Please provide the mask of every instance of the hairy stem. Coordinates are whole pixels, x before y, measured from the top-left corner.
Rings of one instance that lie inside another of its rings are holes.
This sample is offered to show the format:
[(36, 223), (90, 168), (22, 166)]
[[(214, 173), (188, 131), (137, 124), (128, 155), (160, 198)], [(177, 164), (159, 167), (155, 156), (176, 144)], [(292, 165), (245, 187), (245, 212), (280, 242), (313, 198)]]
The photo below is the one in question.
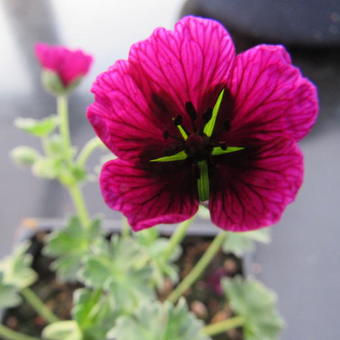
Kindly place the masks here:
[(94, 137), (87, 142), (81, 151), (78, 157), (77, 162), (80, 166), (84, 167), (88, 159), (96, 148), (103, 147), (104, 147), (104, 145), (98, 137)]
[(226, 236), (226, 232), (221, 232), (223, 233), (218, 234), (210, 245), (206, 252), (203, 255), (191, 271), (168, 297), (167, 300), (174, 303), (198, 280), (219, 250)]
[(83, 195), (78, 185), (77, 184), (73, 184), (73, 185), (67, 187), (74, 204), (76, 211), (81, 223), (84, 228), (88, 227), (90, 224), (90, 219), (89, 215)]
[[(67, 96), (57, 96), (57, 108), (58, 114), (60, 121), (60, 131), (63, 141), (67, 156), (66, 162), (72, 167), (72, 145), (70, 135), (69, 123), (68, 104)], [(64, 183), (67, 188), (68, 189), (72, 199), (77, 212), (77, 214), (84, 228), (88, 227), (90, 223), (90, 219), (89, 215), (82, 192), (77, 183), (68, 184)]]
[[(60, 131), (63, 139), (63, 143), (66, 151), (67, 149), (69, 156), (70, 157), (71, 157), (71, 146), (72, 146), (71, 142), (69, 126), (68, 102), (68, 101), (66, 96), (58, 96), (57, 99), (57, 110), (60, 122)], [(70, 158), (67, 160), (71, 161), (71, 159)]]
[(203, 332), (205, 335), (212, 336), (216, 335), (241, 326), (244, 324), (244, 320), (242, 317), (238, 316), (217, 323), (211, 324), (203, 328)]
[(29, 336), (12, 330), (9, 328), (3, 325), (0, 325), (0, 336), (4, 338), (4, 339), (13, 340), (41, 340), (38, 338)]
[(179, 225), (176, 230), (171, 237), (167, 247), (164, 252), (164, 255), (166, 259), (170, 259), (172, 255), (176, 249), (176, 248), (182, 241), (186, 235), (186, 233), (188, 229), (192, 223), (194, 219), (194, 217), (185, 221), (180, 224)]
[(49, 323), (52, 323), (58, 321), (58, 319), (53, 313), (30, 288), (25, 288), (21, 290), (21, 293), (27, 302), (33, 307), (35, 311)]

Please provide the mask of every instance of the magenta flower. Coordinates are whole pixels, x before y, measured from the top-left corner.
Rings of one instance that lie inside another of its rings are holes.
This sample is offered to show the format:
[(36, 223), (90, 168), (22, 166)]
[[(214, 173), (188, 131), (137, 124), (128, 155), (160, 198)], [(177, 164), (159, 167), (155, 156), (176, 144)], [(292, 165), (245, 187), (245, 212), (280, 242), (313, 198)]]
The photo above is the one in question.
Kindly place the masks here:
[(159, 28), (146, 40), (132, 46), (128, 60), (118, 61), (107, 71), (99, 75), (92, 88), (96, 101), (88, 108), (88, 118), (97, 134), (110, 150), (119, 158), (108, 162), (103, 167), (100, 179), (101, 190), (107, 204), (113, 209), (117, 209), (125, 214), (134, 230), (140, 230), (161, 223), (175, 223), (189, 218), (196, 213), (200, 202), (209, 206), (212, 222), (224, 230), (242, 231), (260, 228), (277, 222), (288, 203), (293, 201), (302, 182), (303, 174), (303, 157), (296, 143), (307, 134), (315, 121), (318, 109), (316, 88), (291, 64), (289, 55), (282, 46), (261, 45), (235, 56), (233, 42), (225, 29), (216, 21), (187, 16), (176, 24), (174, 31)]
[(76, 85), (83, 76), (87, 74), (91, 65), (93, 60), (92, 56), (85, 53), (81, 50), (71, 50), (62, 46), (55, 46), (41, 43), (35, 44), (35, 53), (43, 69), (48, 71), (57, 76), (62, 88), (65, 90)]

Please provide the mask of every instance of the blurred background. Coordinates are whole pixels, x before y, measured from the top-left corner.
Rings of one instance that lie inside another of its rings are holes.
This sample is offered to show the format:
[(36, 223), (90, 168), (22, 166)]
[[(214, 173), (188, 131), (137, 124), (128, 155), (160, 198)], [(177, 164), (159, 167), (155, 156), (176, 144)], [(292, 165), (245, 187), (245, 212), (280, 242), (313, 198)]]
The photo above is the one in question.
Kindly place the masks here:
[[(71, 128), (75, 144), (81, 146), (94, 134), (85, 117), (86, 108), (93, 98), (89, 90), (97, 74), (103, 71), (117, 59), (126, 58), (131, 44), (149, 36), (156, 26), (171, 28), (181, 15), (192, 14), (216, 18), (225, 24), (235, 39), (239, 51), (263, 42), (284, 43), (292, 54), (293, 62), (301, 68), (303, 73), (318, 86), (321, 106), (319, 119), (313, 131), (301, 144), (305, 157), (305, 181), (296, 201), (287, 210), (281, 222), (273, 228), (273, 242), (268, 246), (259, 247), (253, 255), (253, 263), (248, 270), (278, 293), (280, 310), (288, 325), (282, 336), (282, 340), (340, 340), (340, 330), (338, 326), (338, 311), (340, 303), (340, 81), (340, 3), (335, 0), (287, 0), (279, 2), (264, 0), (161, 0), (100, 0), (96, 2), (87, 0), (0, 0), (0, 44), (1, 48), (0, 79), (0, 210), (1, 221), (0, 256), (4, 256), (13, 246), (17, 229), (23, 219), (30, 216), (56, 218), (73, 211), (69, 199), (57, 183), (45, 181), (33, 177), (28, 169), (21, 169), (12, 164), (8, 156), (10, 150), (19, 145), (37, 145), (37, 140), (14, 128), (13, 121), (17, 116), (39, 118), (55, 112), (54, 98), (44, 92), (40, 84), (40, 70), (33, 53), (33, 45), (39, 41), (83, 49), (96, 57), (90, 73), (70, 99)], [(99, 193), (97, 182), (87, 186), (85, 190), (91, 212), (102, 212), (110, 219), (120, 217), (106, 208)]]

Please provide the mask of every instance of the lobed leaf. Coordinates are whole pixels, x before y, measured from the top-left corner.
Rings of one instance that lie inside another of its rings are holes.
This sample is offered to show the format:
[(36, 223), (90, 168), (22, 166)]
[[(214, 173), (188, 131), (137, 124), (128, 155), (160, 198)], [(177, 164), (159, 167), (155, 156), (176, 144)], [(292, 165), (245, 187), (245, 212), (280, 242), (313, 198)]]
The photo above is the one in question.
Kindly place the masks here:
[(113, 337), (117, 340), (167, 340), (207, 340), (211, 339), (202, 333), (203, 323), (199, 320), (189, 311), (183, 299), (178, 304), (174, 306), (167, 302), (163, 304), (157, 301), (150, 301), (140, 306), (133, 315), (127, 316), (122, 316), (118, 319), (114, 328), (109, 332), (109, 336)]
[(13, 254), (3, 259), (0, 263), (0, 271), (2, 278), (2, 282), (4, 283), (21, 289), (29, 286), (35, 282), (37, 278), (36, 272), (31, 268), (32, 260), (32, 256), (26, 253), (30, 243), (24, 243), (16, 248)]
[(110, 298), (114, 306), (122, 312), (128, 313), (135, 309), (140, 303), (146, 299), (150, 299), (154, 297), (154, 292), (152, 282), (152, 269), (145, 261), (145, 254), (139, 245), (132, 238), (123, 238), (113, 237), (109, 243), (105, 243), (86, 259), (83, 269), (80, 276), (82, 281), (88, 286), (97, 289), (102, 289), (110, 294)]
[(228, 232), (223, 245), (223, 251), (228, 253), (232, 253), (238, 256), (242, 256), (247, 252), (254, 250), (255, 246), (255, 241), (267, 244), (270, 242), (270, 232), (268, 228), (266, 229), (263, 228), (255, 231), (243, 232)]
[(248, 340), (273, 340), (278, 339), (280, 331), (282, 330), (284, 323), (277, 310), (277, 300), (275, 294), (261, 283), (255, 280), (245, 280), (239, 277), (232, 279), (224, 280), (222, 283), (227, 297), (234, 311), (240, 316), (244, 318), (245, 322), (243, 327), (245, 339)]
[(51, 133), (58, 125), (59, 121), (58, 116), (54, 115), (50, 116), (40, 120), (37, 120), (29, 118), (17, 118), (14, 122), (14, 123), (16, 127), (25, 131), (35, 136), (40, 137), (45, 137)]
[(100, 227), (100, 221), (96, 220), (92, 221), (91, 225), (86, 229), (83, 228), (78, 218), (73, 216), (68, 222), (66, 228), (53, 232), (49, 237), (46, 245), (44, 249), (45, 254), (57, 258), (52, 264), (52, 266), (57, 272), (58, 277), (62, 280), (66, 280), (73, 281), (77, 279), (77, 275), (86, 258), (89, 254), (89, 250), (95, 247), (100, 247), (100, 244), (103, 240)]

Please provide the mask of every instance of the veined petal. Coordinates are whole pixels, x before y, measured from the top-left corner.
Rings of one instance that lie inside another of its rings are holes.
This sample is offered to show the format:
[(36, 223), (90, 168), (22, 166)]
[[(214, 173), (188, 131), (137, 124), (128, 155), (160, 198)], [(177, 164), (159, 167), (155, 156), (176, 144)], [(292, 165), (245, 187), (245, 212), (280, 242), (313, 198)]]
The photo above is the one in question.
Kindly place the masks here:
[(260, 45), (237, 56), (233, 73), (229, 83), (229, 87), (233, 101), (233, 107), (231, 121), (232, 130), (238, 134), (243, 134), (249, 137), (265, 140), (278, 136), (285, 136), (299, 140), (305, 136), (313, 125), (316, 119), (318, 110), (317, 95), (314, 85), (301, 75), (300, 71), (291, 65), (289, 55), (282, 46)]
[(166, 140), (163, 135), (165, 128), (160, 122), (153, 117), (149, 104), (141, 91), (136, 85), (129, 73), (129, 66), (127, 61), (118, 61), (111, 69), (99, 75), (92, 87), (92, 91), (95, 95), (95, 102), (89, 106), (87, 116), (99, 137), (114, 154), (124, 159), (130, 160), (134, 160), (146, 157), (150, 159), (159, 157), (171, 144), (171, 140)]
[(249, 152), (248, 154), (232, 153), (224, 162), (217, 165), (212, 180), (212, 191), (210, 197), (209, 206), (212, 222), (224, 230), (237, 231), (246, 231), (256, 229), (270, 225), (278, 221), (287, 204), (293, 201), (302, 182), (303, 174), (303, 157), (295, 142), (290, 139), (280, 138), (270, 143), (266, 143), (256, 151)]
[(191, 102), (198, 113), (203, 114), (207, 108), (207, 98), (216, 87), (226, 83), (232, 67), (235, 54), (233, 43), (227, 31), (217, 21), (194, 17), (185, 17), (176, 24), (174, 31), (170, 31), (163, 28), (156, 29), (149, 39), (135, 44), (130, 50), (129, 59), (131, 67), (131, 73), (141, 89), (150, 97), (155, 93), (161, 96), (167, 93), (168, 100), (164, 103), (170, 114), (183, 114), (184, 125), (188, 126), (190, 118), (185, 109), (185, 103)]
[(103, 168), (100, 177), (100, 184), (103, 196), (105, 201), (111, 209), (119, 210), (127, 216), (129, 222), (133, 229), (136, 231), (151, 227), (157, 224), (166, 223), (175, 223), (183, 221), (189, 218), (195, 214), (198, 208), (198, 202), (195, 184), (191, 175), (191, 169), (176, 166), (176, 171), (172, 171), (171, 167), (162, 168), (161, 166), (157, 169), (158, 164), (153, 167), (154, 171), (144, 169), (139, 166), (129, 162), (118, 159), (106, 163)]

